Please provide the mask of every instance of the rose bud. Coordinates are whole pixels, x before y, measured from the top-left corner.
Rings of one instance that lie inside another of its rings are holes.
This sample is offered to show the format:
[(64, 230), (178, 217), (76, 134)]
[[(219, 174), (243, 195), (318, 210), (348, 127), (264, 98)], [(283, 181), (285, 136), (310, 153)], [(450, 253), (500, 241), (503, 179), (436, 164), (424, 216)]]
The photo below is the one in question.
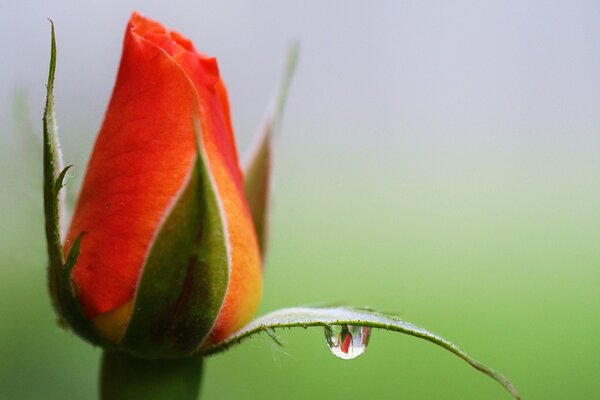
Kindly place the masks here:
[(197, 52), (190, 41), (155, 22), (133, 13), (126, 31), (122, 58), (113, 94), (93, 151), (67, 237), (63, 244), (61, 223), (65, 176), (70, 166), (63, 168), (54, 112), (54, 80), (56, 68), (56, 42), (53, 22), (46, 101), (43, 120), (43, 192), (50, 292), (61, 322), (91, 343), (104, 347), (100, 378), (100, 399), (104, 400), (198, 399), (204, 358), (265, 332), (279, 345), (275, 329), (322, 327), (328, 349), (337, 357), (348, 361), (364, 353), (373, 328), (414, 336), (444, 348), (503, 385), (517, 400), (521, 397), (508, 378), (477, 361), (447, 339), (395, 316), (364, 307), (334, 306), (292, 307), (273, 311), (246, 324), (257, 308), (262, 288), (261, 258), (266, 246), (273, 139), (279, 130), (287, 91), (296, 64), (297, 46), (290, 47), (286, 69), (252, 152), (240, 170), (229, 112), (228, 97), (215, 60)]
[[(77, 244), (79, 252), (72, 270), (72, 284), (81, 314), (106, 342), (118, 349), (140, 357), (162, 358), (187, 356), (200, 348), (220, 341), (249, 321), (258, 306), (262, 288), (261, 257), (259, 243), (245, 194), (231, 122), (227, 93), (215, 59), (196, 51), (191, 41), (134, 12), (126, 29), (122, 57), (114, 90), (90, 159), (64, 247), (66, 257)], [(75, 317), (66, 315), (67, 322)]]

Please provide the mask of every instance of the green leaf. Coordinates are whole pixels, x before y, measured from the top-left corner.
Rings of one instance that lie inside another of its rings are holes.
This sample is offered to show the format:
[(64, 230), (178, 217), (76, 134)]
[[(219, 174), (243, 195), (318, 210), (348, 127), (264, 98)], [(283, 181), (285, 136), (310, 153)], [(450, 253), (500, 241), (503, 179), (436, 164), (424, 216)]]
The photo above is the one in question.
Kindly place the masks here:
[[(219, 201), (215, 182), (212, 178), (207, 159), (202, 149), (198, 145), (198, 157), (193, 173), (179, 198), (162, 225), (151, 249), (143, 270), (136, 294), (132, 316), (120, 346), (123, 350), (140, 357), (153, 358), (172, 358), (190, 355), (198, 348), (210, 332), (222, 306), (228, 284), (229, 270), (229, 259), (223, 212)], [(200, 129), (195, 123), (196, 136)]]
[(268, 232), (268, 218), (271, 180), (273, 139), (280, 128), (284, 108), (292, 77), (297, 63), (298, 45), (294, 44), (290, 48), (284, 73), (275, 100), (268, 108), (265, 120), (257, 136), (254, 147), (244, 164), (244, 188), (250, 211), (257, 234), (262, 255), (265, 255)]
[(482, 372), (498, 382), (516, 398), (520, 400), (520, 395), (510, 381), (501, 374), (485, 366), (474, 359), (457, 346), (443, 338), (411, 323), (404, 321), (398, 317), (370, 310), (347, 307), (295, 307), (272, 312), (253, 321), (228, 338), (221, 342), (205, 349), (201, 354), (206, 355), (217, 353), (227, 349), (231, 346), (239, 343), (244, 339), (263, 332), (268, 332), (276, 328), (306, 327), (319, 326), (323, 327), (333, 325), (357, 325), (397, 332), (417, 337), (426, 340), (447, 350), (464, 360), (476, 369)]
[(72, 271), (79, 253), (79, 246), (83, 235), (79, 235), (71, 247), (66, 261), (63, 253), (61, 235), (61, 190), (66, 172), (70, 167), (62, 169), (62, 158), (56, 130), (56, 121), (54, 113), (54, 102), (53, 93), (56, 64), (56, 46), (54, 25), (51, 20), (51, 52), (45, 109), (43, 119), (43, 184), (45, 224), (47, 247), (49, 262), (48, 270), (49, 286), (55, 308), (67, 325), (84, 338), (94, 344), (101, 345), (107, 345), (107, 343), (91, 324), (84, 314), (76, 295), (71, 276)]

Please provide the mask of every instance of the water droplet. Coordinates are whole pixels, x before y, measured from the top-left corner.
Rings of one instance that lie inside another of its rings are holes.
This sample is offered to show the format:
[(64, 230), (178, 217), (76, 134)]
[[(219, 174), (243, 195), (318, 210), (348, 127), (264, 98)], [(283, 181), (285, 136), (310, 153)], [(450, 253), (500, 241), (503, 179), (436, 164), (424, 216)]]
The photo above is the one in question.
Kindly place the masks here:
[(353, 359), (364, 353), (370, 337), (371, 328), (362, 326), (352, 325), (328, 325), (330, 326), (325, 326), (324, 331), (327, 345), (331, 351), (336, 357), (347, 360)]

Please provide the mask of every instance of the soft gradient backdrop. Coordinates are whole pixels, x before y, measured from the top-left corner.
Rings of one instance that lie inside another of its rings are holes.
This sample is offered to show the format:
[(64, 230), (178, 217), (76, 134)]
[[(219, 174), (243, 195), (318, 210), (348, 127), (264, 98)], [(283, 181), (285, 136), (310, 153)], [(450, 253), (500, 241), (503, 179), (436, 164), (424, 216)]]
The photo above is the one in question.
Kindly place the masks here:
[[(272, 235), (261, 312), (292, 305), (339, 300), (395, 312), (451, 339), (483, 362), (507, 374), (527, 399), (590, 399), (600, 394), (600, 348), (598, 344), (600, 293), (600, 11), (599, 2), (447, 1), (297, 1), (24, 1), (0, 0), (0, 399), (95, 399), (99, 352), (57, 327), (47, 293), (41, 203), (39, 150), (16, 137), (29, 129), (39, 136), (49, 53), (49, 17), (56, 23), (58, 46), (56, 94), (58, 119), (66, 161), (75, 164), (67, 182), (76, 191), (110, 94), (120, 55), (122, 37), (130, 12), (135, 9), (191, 37), (199, 49), (218, 58), (231, 95), (234, 122), (242, 154), (248, 146), (279, 76), (288, 42), (301, 41), (300, 63), (287, 108), (283, 136), (279, 139)], [(365, 356), (345, 363), (328, 353), (321, 329), (280, 332), (286, 347), (281, 350), (265, 337), (208, 360), (203, 391), (204, 399), (509, 399), (500, 386), (445, 351), (411, 337), (375, 331)], [(14, 105), (17, 93), (26, 93), (29, 124), (23, 122), (23, 107)]]

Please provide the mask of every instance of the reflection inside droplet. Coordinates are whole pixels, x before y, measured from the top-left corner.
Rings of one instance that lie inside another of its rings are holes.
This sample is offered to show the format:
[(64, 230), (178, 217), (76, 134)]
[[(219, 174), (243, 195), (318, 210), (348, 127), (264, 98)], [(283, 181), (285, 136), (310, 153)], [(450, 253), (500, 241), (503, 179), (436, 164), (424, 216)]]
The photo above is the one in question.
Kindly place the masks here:
[(352, 325), (328, 325), (330, 326), (325, 326), (324, 331), (327, 345), (331, 351), (336, 357), (347, 360), (355, 358), (364, 353), (370, 337), (371, 328), (362, 326)]

